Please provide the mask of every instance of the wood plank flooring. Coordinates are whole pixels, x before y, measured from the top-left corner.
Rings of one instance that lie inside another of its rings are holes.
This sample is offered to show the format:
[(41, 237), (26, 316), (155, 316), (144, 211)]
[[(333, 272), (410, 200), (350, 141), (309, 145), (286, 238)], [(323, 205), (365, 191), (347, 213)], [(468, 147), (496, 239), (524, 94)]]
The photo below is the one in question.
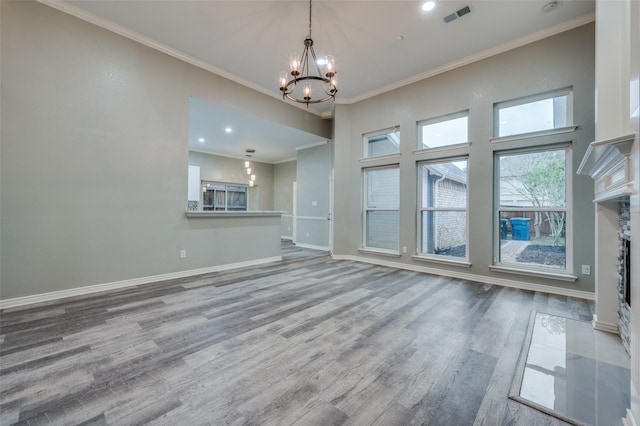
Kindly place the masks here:
[(289, 244), (283, 247), (283, 262), (140, 286), (27, 307), (7, 309), (0, 313), (0, 424), (167, 425), (339, 425), (560, 425), (565, 423), (506, 398), (532, 310), (586, 320), (591, 318), (592, 305), (582, 300), (468, 282), (349, 261), (332, 260), (322, 252), (296, 248)]

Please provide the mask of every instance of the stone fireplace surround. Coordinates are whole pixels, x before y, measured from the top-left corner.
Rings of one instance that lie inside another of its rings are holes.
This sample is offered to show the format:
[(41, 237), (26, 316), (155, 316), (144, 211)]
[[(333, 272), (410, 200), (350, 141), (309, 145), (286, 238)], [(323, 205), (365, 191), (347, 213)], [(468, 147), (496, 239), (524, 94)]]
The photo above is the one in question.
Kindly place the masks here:
[(626, 350), (630, 355), (630, 347), (631, 307), (627, 302), (628, 298), (627, 291), (629, 285), (627, 268), (626, 264), (628, 259), (625, 255), (627, 244), (630, 244), (631, 238), (630, 221), (630, 205), (629, 198), (627, 197), (619, 202), (619, 208), (618, 212), (619, 218), (618, 247), (618, 307), (619, 329), (621, 340)]
[[(620, 269), (622, 253), (621, 248), (624, 238), (630, 239), (630, 196), (634, 194), (633, 173), (631, 166), (631, 151), (635, 137), (634, 132), (623, 136), (592, 142), (588, 148), (578, 170), (578, 174), (586, 174), (594, 178), (594, 194), (596, 231), (596, 257), (595, 261), (596, 285), (596, 313), (594, 317), (594, 327), (599, 330), (620, 334), (627, 350), (629, 346), (629, 329), (631, 313), (628, 305), (621, 308), (619, 291), (621, 283)], [(625, 321), (622, 331), (620, 317)], [(624, 301), (624, 291), (621, 299)]]

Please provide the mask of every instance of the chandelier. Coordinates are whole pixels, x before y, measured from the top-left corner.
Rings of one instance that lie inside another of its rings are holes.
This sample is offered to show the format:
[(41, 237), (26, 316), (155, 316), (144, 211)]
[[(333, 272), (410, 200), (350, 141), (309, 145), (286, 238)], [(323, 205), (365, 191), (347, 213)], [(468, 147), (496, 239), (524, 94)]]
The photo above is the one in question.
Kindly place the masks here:
[[(316, 57), (311, 36), (311, 13), (312, 9), (310, 0), (309, 3), (309, 33), (304, 42), (304, 49), (301, 56), (293, 52), (290, 56), (290, 74), (292, 77), (289, 81), (286, 71), (280, 71), (279, 82), (283, 97), (298, 103), (303, 103), (307, 105), (319, 103), (334, 99), (337, 92), (337, 83), (334, 56), (328, 55), (319, 63)], [(324, 68), (324, 75), (320, 68), (321, 64)], [(312, 97), (320, 92), (318, 97)]]

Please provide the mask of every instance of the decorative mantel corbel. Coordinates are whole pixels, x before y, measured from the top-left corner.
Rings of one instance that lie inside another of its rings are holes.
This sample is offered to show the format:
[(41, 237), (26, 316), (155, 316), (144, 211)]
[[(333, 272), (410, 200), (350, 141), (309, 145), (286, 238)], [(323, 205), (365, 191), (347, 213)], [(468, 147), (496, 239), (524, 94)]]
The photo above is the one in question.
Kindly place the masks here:
[(591, 176), (594, 180), (595, 202), (613, 201), (634, 194), (633, 180), (630, 155), (633, 143), (637, 136), (634, 132), (620, 137), (592, 142), (589, 146), (577, 171), (578, 174)]

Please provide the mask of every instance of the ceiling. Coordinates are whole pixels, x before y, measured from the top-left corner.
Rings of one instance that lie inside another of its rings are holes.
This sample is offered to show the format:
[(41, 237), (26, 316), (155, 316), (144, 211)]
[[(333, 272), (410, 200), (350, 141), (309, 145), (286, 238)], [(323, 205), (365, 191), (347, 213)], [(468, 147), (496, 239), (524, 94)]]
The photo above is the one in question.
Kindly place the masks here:
[[(324, 138), (273, 122), (269, 120), (226, 107), (198, 97), (190, 97), (189, 102), (189, 146), (192, 151), (214, 153), (230, 157), (245, 158), (248, 154), (255, 160), (272, 163), (296, 159), (296, 149), (315, 145), (324, 142)], [(246, 149), (255, 149), (256, 153), (247, 153)]]
[[(312, 12), (312, 35), (316, 52), (319, 58), (331, 53), (335, 58), (338, 81), (337, 103), (349, 104), (453, 68), (589, 22), (594, 19), (595, 2), (588, 0), (560, 0), (547, 12), (549, 0), (439, 0), (432, 12), (421, 11), (422, 1), (383, 0), (314, 0)], [(309, 3), (305, 0), (278, 1), (264, 0), (199, 0), (53, 0), (46, 3), (140, 41), (266, 94), (281, 98), (277, 80), (280, 71), (288, 70), (289, 53), (302, 53), (304, 39), (308, 32)], [(331, 116), (333, 103), (327, 102), (309, 107), (311, 112), (325, 116)], [(468, 5), (472, 12), (445, 24), (442, 18)], [(271, 154), (263, 160), (273, 162), (276, 155), (286, 155), (282, 159), (296, 156), (289, 146), (287, 153)], [(262, 151), (260, 141), (256, 141), (257, 159)], [(248, 134), (257, 134), (256, 130), (247, 130)], [(307, 139), (297, 146), (308, 144)], [(225, 155), (241, 155), (236, 152)]]

